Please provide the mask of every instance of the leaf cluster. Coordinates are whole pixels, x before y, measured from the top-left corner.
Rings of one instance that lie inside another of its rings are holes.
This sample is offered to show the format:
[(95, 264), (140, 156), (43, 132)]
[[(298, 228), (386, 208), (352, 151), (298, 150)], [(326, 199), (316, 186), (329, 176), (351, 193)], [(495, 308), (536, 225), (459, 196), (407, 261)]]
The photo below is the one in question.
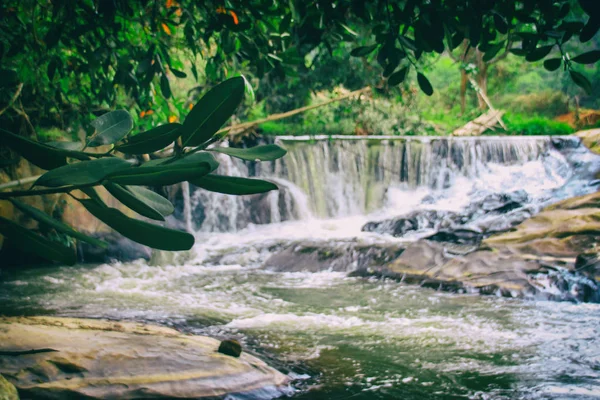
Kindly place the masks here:
[[(188, 250), (194, 245), (194, 235), (152, 223), (147, 220), (163, 221), (174, 212), (174, 206), (165, 198), (144, 186), (165, 186), (187, 181), (205, 190), (234, 195), (246, 195), (262, 193), (278, 189), (274, 183), (265, 180), (223, 176), (215, 173), (220, 164), (212, 154), (219, 153), (249, 161), (273, 161), (285, 155), (286, 151), (277, 145), (266, 145), (249, 148), (233, 148), (214, 146), (222, 137), (219, 131), (244, 99), (245, 77), (233, 77), (214, 87), (195, 105), (181, 124), (166, 124), (129, 138), (133, 125), (132, 117), (125, 110), (116, 110), (105, 114), (91, 122), (96, 131), (85, 144), (75, 142), (58, 147), (40, 143), (2, 129), (0, 135), (1, 140), (26, 159), (48, 171), (37, 179), (32, 189), (24, 191), (0, 192), (0, 200), (10, 201), (17, 209), (47, 227), (77, 239), (99, 246), (107, 244), (75, 230), (38, 209), (20, 201), (18, 197), (67, 192), (94, 216), (127, 238), (153, 248), (171, 251)], [(45, 259), (71, 265), (77, 261), (74, 249), (41, 236), (8, 219), (0, 218), (0, 233), (22, 250), (31, 251)], [(94, 189), (103, 185), (110, 194), (125, 206), (147, 219), (130, 218), (119, 210), (106, 205)], [(161, 150), (177, 141), (181, 143), (169, 157), (151, 159), (143, 163), (133, 155), (153, 153)], [(108, 152), (100, 153), (85, 152), (88, 147), (109, 146)], [(87, 197), (81, 197), (72, 193), (83, 193)]]

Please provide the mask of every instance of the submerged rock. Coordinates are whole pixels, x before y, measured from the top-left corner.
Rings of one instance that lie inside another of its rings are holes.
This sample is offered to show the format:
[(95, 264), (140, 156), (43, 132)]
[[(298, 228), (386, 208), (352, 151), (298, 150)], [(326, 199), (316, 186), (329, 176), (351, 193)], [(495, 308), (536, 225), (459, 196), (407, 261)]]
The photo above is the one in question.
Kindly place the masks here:
[[(31, 317), (27, 318), (0, 318), (0, 372), (10, 380), (24, 397), (61, 399), (68, 398), (102, 398), (135, 399), (160, 398), (221, 398), (231, 394), (244, 393), (249, 398), (270, 398), (279, 397), (287, 384), (288, 378), (252, 355), (244, 353), (238, 359), (218, 353), (219, 340), (201, 336), (186, 335), (169, 328), (135, 323), (65, 318)], [(33, 349), (46, 349), (42, 352), (30, 351)]]
[(107, 263), (116, 261), (127, 262), (139, 259), (150, 260), (152, 253), (151, 249), (122, 236), (114, 231), (108, 232), (99, 232), (88, 234), (109, 244), (105, 249), (79, 240), (77, 244), (78, 261), (85, 263)]
[(0, 400), (19, 400), (19, 397), (16, 388), (1, 375), (0, 376)]

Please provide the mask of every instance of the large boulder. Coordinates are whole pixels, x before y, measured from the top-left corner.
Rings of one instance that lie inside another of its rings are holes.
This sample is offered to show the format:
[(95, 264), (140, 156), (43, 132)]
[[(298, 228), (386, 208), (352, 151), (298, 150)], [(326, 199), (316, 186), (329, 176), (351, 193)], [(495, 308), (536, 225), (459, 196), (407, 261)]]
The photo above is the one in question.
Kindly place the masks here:
[(280, 396), (287, 386), (288, 378), (252, 355), (243, 352), (239, 358), (218, 353), (220, 341), (208, 337), (187, 335), (168, 328), (136, 323), (64, 318), (36, 317), (18, 318), (0, 318), (0, 371), (17, 389), (23, 398), (58, 399), (87, 398), (96, 399), (201, 398), (223, 398), (230, 394), (242, 393), (249, 398), (272, 398)]
[(585, 251), (600, 241), (600, 192), (596, 192), (587, 195), (568, 199), (552, 205), (546, 208), (536, 215), (517, 226), (512, 231), (489, 237), (482, 242), (488, 246), (499, 249), (508, 248), (511, 252), (531, 256), (569, 257), (574, 259), (578, 254)]

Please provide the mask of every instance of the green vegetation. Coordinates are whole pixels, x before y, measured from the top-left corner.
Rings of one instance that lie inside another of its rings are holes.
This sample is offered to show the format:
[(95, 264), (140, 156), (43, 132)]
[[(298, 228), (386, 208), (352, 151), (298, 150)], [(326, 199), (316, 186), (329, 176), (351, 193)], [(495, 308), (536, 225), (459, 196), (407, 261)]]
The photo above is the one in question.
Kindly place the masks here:
[[(164, 186), (189, 181), (208, 191), (238, 195), (262, 193), (278, 189), (273, 183), (256, 179), (236, 178), (212, 174), (220, 165), (211, 153), (216, 152), (247, 160), (270, 161), (284, 156), (286, 151), (275, 145), (258, 146), (248, 149), (236, 149), (212, 147), (206, 151), (208, 146), (216, 143), (224, 137), (219, 130), (243, 100), (246, 83), (244, 77), (236, 77), (225, 81), (212, 89), (192, 108), (182, 124), (167, 124), (129, 138), (134, 121), (127, 111), (118, 110), (107, 113), (91, 122), (96, 131), (85, 143), (67, 142), (69, 146), (55, 147), (27, 139), (0, 128), (0, 137), (9, 147), (34, 164), (49, 170), (37, 179), (33, 186), (47, 188), (0, 193), (0, 200), (9, 201), (22, 212), (40, 223), (68, 236), (99, 246), (107, 246), (102, 242), (87, 236), (58, 221), (36, 208), (21, 202), (16, 198), (48, 194), (68, 193), (94, 216), (127, 238), (153, 248), (172, 251), (188, 250), (194, 245), (194, 235), (126, 216), (119, 210), (106, 205), (94, 188), (102, 185), (123, 205), (149, 219), (161, 221), (174, 212), (174, 206), (165, 198), (141, 186)], [(77, 259), (74, 249), (67, 245), (41, 236), (11, 220), (0, 217), (0, 233), (21, 251), (32, 252), (43, 259), (73, 266)], [(170, 156), (142, 162), (133, 158), (125, 159), (128, 154), (159, 151), (177, 141)], [(86, 148), (103, 148), (104, 152), (85, 152)], [(76, 191), (84, 192), (87, 199), (71, 193)]]
[[(273, 160), (285, 154), (283, 150), (269, 147), (241, 150), (209, 148), (226, 135), (221, 129), (227, 122), (250, 121), (334, 98), (370, 86), (370, 93), (298, 114), (285, 120), (266, 122), (257, 128), (268, 134), (445, 135), (477, 116), (491, 104), (506, 110), (508, 134), (551, 134), (571, 132), (571, 128), (550, 120), (559, 114), (581, 107), (599, 108), (598, 31), (600, 24), (594, 0), (398, 1), (274, 1), (254, 0), (202, 1), (70, 1), (8, 0), (0, 5), (0, 120), (1, 132), (0, 163), (4, 176), (15, 180), (19, 155), (46, 172), (35, 184), (36, 189), (0, 192), (0, 200), (10, 201), (22, 211), (54, 231), (74, 236), (69, 227), (55, 225), (46, 214), (17, 203), (16, 197), (68, 192), (92, 214), (132, 240), (166, 250), (188, 249), (194, 243), (191, 235), (130, 218), (103, 204), (93, 187), (104, 185), (120, 202), (149, 219), (163, 220), (174, 207), (141, 186), (163, 186), (188, 181), (206, 189), (231, 194), (261, 193), (276, 188), (271, 183), (235, 179), (213, 174), (218, 166), (211, 150), (246, 159)], [(47, 239), (7, 219), (0, 219), (0, 232), (21, 248), (67, 264), (74, 262), (73, 248)], [(84, 191), (85, 197), (72, 194), (76, 190)]]

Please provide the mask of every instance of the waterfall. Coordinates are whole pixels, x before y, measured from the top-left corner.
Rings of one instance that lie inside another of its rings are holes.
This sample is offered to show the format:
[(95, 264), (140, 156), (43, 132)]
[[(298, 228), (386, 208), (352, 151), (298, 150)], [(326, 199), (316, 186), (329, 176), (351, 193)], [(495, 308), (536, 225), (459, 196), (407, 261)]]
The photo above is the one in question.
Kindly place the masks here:
[[(300, 219), (341, 217), (368, 213), (383, 207), (389, 199), (388, 192), (394, 188), (411, 191), (419, 189), (442, 190), (458, 185), (461, 180), (485, 179), (482, 174), (490, 173), (490, 165), (507, 166), (521, 166), (548, 156), (549, 152), (556, 152), (551, 137), (375, 137), (318, 136), (314, 137), (279, 137), (278, 142), (288, 150), (288, 155), (274, 162), (266, 163), (245, 162), (220, 155), (219, 173), (227, 175), (257, 177), (273, 181), (280, 187), (280, 191), (250, 196), (230, 196), (192, 188), (189, 198), (194, 230), (209, 232), (213, 231), (230, 232), (242, 229), (251, 224), (263, 224)], [(565, 164), (565, 159), (559, 156), (556, 164)], [(565, 143), (578, 139), (562, 138)], [(555, 174), (560, 165), (550, 171)]]

